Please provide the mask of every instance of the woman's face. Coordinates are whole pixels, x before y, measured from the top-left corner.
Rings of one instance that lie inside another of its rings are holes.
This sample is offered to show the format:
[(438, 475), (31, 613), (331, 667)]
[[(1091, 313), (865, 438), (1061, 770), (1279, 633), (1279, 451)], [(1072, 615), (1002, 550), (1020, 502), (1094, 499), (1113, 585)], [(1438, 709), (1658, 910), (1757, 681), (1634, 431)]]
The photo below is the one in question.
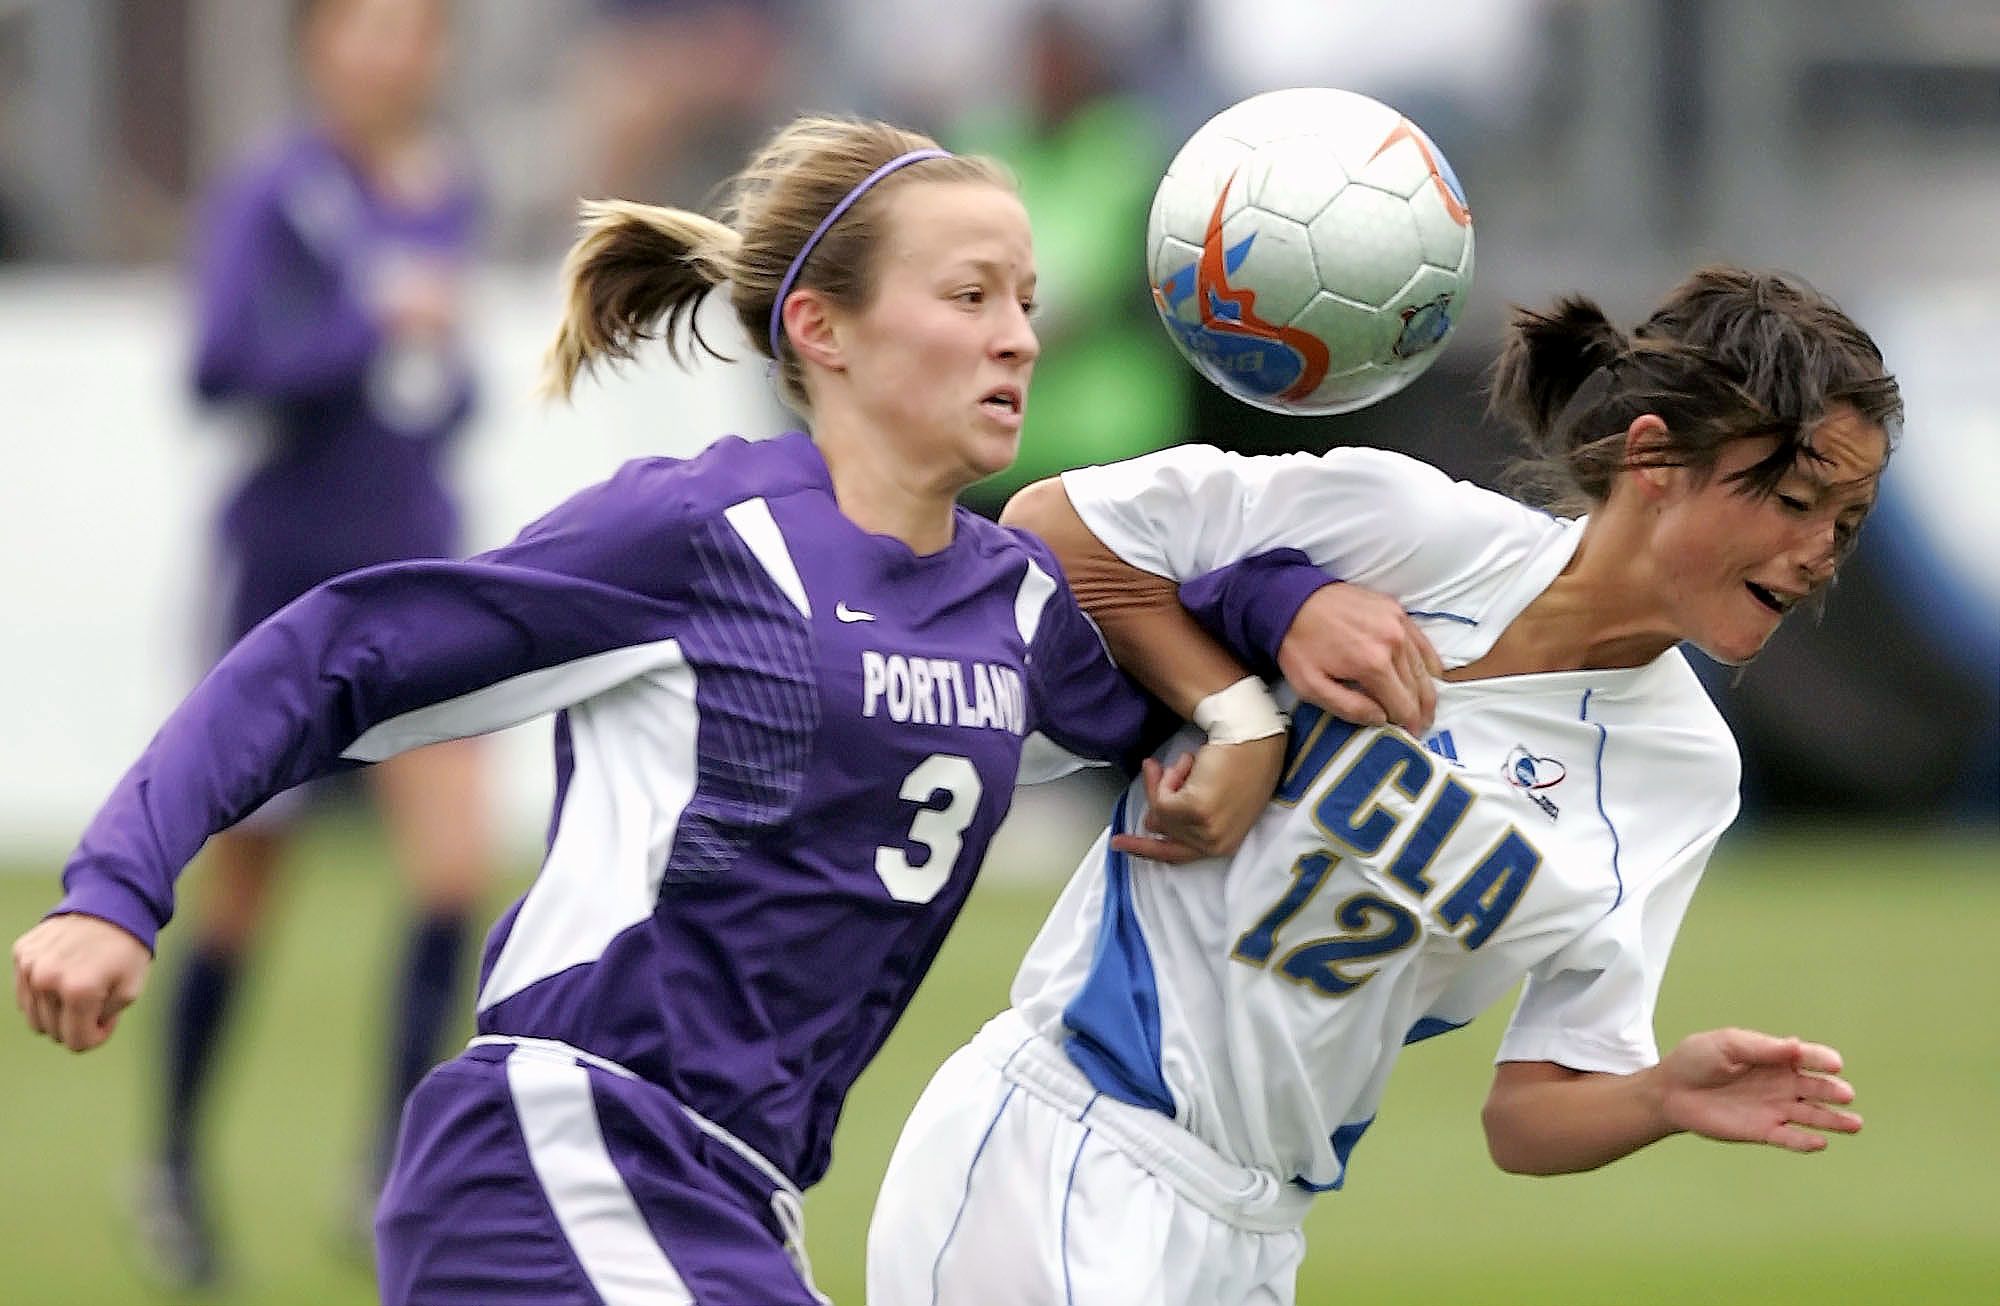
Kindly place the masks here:
[(1725, 664), (1740, 664), (1757, 654), (1789, 610), (1830, 582), (1851, 538), (1873, 505), (1888, 450), (1886, 433), (1846, 407), (1837, 409), (1814, 430), (1808, 443), (1817, 457), (1799, 459), (1768, 498), (1744, 492), (1730, 477), (1764, 459), (1776, 445), (1769, 439), (1741, 440), (1726, 448), (1710, 476), (1678, 473), (1665, 493), (1654, 539), (1670, 612), (1682, 636)]
[(430, 112), (443, 76), (446, 56), (447, 17), (443, 0), (322, 0), (308, 20), (304, 46), (308, 77), (322, 110), (342, 129), (365, 135), (408, 128), (423, 121)]
[(980, 182), (912, 182), (889, 197), (869, 302), (857, 312), (835, 314), (844, 367), (855, 402), (907, 463), (925, 479), (955, 491), (1009, 466), (1016, 456), (1031, 373), (1040, 347), (1030, 320), (1036, 277), (1028, 218), (1018, 198), (1006, 189)]

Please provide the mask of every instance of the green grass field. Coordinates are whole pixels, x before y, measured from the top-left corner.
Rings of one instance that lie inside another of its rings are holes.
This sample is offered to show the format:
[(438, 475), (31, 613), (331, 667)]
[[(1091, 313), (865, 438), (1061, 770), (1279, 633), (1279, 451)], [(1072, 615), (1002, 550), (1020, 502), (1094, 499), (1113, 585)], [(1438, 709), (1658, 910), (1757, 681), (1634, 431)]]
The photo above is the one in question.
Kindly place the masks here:
[[(1323, 1198), (1313, 1217), (1301, 1303), (1702, 1303), (2000, 1303), (2000, 948), (2000, 841), (1845, 830), (1825, 836), (1742, 837), (1721, 852), (1684, 930), (1659, 1017), (1662, 1041), (1714, 1024), (1738, 1023), (1817, 1037), (1843, 1048), (1869, 1126), (1814, 1158), (1675, 1139), (1596, 1174), (1548, 1181), (1503, 1176), (1486, 1161), (1476, 1118), (1505, 1011), (1412, 1050), (1354, 1164), (1348, 1190)], [(339, 1242), (339, 1218), (373, 1087), (376, 1007), (388, 978), (395, 896), (371, 838), (336, 824), (318, 832), (289, 888), (215, 1105), (223, 1214), (236, 1257), (230, 1302), (301, 1305), (372, 1302), (371, 1279)], [(156, 985), (109, 1048), (81, 1059), (34, 1039), (11, 1017), (0, 1034), (0, 1302), (44, 1306), (152, 1302), (127, 1250), (122, 1198), (149, 1122), (147, 1089), (164, 985)], [(866, 1216), (897, 1127), (931, 1069), (1003, 1001), (1006, 983), (1054, 888), (991, 875), (976, 896), (926, 988), (849, 1103), (832, 1173), (807, 1204), (814, 1261), (823, 1288), (842, 1304), (859, 1303)], [(11, 937), (51, 899), (52, 875), (0, 875), (0, 923)]]

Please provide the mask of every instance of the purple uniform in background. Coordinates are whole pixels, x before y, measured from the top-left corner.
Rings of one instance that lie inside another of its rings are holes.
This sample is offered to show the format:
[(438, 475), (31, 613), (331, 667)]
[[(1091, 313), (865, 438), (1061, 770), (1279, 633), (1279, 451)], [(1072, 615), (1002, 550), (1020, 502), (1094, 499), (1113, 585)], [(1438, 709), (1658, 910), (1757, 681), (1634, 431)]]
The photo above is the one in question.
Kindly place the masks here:
[(396, 280), (418, 274), (450, 284), (463, 278), (481, 208), (467, 171), (457, 170), (424, 202), (384, 197), (315, 129), (302, 127), (221, 182), (205, 210), (198, 265), (199, 339), (194, 383), (205, 400), (242, 402), (265, 445), (260, 465), (226, 502), (218, 525), (227, 643), (320, 581), (359, 567), (406, 558), (447, 556), (457, 551), (457, 514), (440, 477), (440, 451), (471, 410), (471, 372), (455, 341), (399, 338), (389, 330), (385, 299)]
[(797, 1191), (823, 1175), (842, 1099), (898, 1019), (962, 904), (1017, 778), (1065, 755), (1126, 758), (1138, 743), (1148, 704), (1115, 669), (1040, 542), (960, 510), (951, 546), (925, 558), (841, 515), (817, 447), (797, 434), (755, 444), (726, 439), (691, 461), (640, 460), (564, 504), (507, 546), (464, 562), (414, 561), (371, 568), (318, 587), (249, 634), (171, 717), (95, 819), (66, 870), (62, 907), (114, 920), (149, 943), (171, 912), (174, 876), (205, 840), (278, 790), (331, 769), (557, 712), (558, 799), (545, 862), (535, 885), (493, 928), (483, 959), (475, 1046), (431, 1075), (412, 1097), (377, 1223), (385, 1302), (813, 1302), (798, 1257)]

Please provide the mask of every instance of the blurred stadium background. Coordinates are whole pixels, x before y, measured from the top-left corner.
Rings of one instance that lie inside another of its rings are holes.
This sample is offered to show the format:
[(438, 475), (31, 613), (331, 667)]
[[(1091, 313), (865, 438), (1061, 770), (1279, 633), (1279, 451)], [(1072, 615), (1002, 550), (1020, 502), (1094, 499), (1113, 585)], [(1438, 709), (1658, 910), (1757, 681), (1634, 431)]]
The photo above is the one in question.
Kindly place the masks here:
[[(949, 10), (912, 0), (459, 0), (450, 113), (486, 172), (492, 232), (475, 296), (483, 407), (456, 460), (479, 548), (629, 456), (784, 428), (757, 367), (713, 366), (688, 379), (657, 363), (553, 411), (531, 400), (537, 355), (557, 310), (555, 266), (579, 192), (695, 203), (766, 128), (801, 108), (888, 115), (1010, 159), (1027, 185), (1048, 295), (1027, 471), (1136, 452), (1138, 441), (1195, 437), (1247, 449), (1379, 443), (1491, 483), (1508, 451), (1480, 416), (1479, 379), (1510, 303), (1583, 290), (1629, 321), (1703, 258), (1786, 266), (1830, 292), (1875, 331), (1907, 391), (1909, 426), (1862, 547), (1817, 627), (1798, 622), (1751, 669), (1710, 679), (1745, 748), (1747, 811), (1687, 923), (1659, 1023), (1663, 1040), (1723, 1020), (1809, 1033), (1844, 1047), (1871, 1123), (1862, 1137), (1809, 1160), (1671, 1143), (1596, 1176), (1537, 1182), (1502, 1177), (1486, 1163), (1475, 1120), (1498, 1018), (1414, 1053), (1347, 1191), (1320, 1203), (1301, 1301), (1980, 1302), (2000, 1300), (2000, 1025), (2000, 964), (1984, 933), (2000, 915), (2000, 403), (1985, 368), (2000, 337), (2000, 11), (1988, 0), (1426, 0), (956, 0)], [(16, 934), (55, 896), (54, 870), (90, 811), (199, 669), (211, 499), (244, 451), (190, 401), (183, 268), (193, 201), (214, 171), (295, 112), (289, 5), (279, 0), (0, 0), (0, 592), (7, 748), (0, 750), (0, 919)], [(1196, 385), (1149, 321), (1138, 244), (1145, 200), (1173, 144), (1217, 108), (1254, 91), (1305, 83), (1373, 93), (1421, 121), (1463, 178), (1478, 222), (1479, 273), (1464, 330), (1413, 390), (1362, 414), (1315, 423), (1259, 415)], [(319, 825), (272, 937), (215, 1113), (237, 1301), (369, 1301), (367, 1273), (335, 1236), (358, 1145), (396, 887), (371, 827), (336, 814)], [(79, 1062), (0, 1024), (0, 1302), (115, 1303), (152, 1301), (123, 1252), (121, 1197), (140, 1144), (158, 1014), (143, 1003), (112, 1048)], [(935, 978), (850, 1104), (833, 1174), (807, 1208), (823, 1288), (858, 1303), (865, 1213), (901, 1117), (934, 1064), (1001, 1003), (1013, 963), (1086, 837), (1099, 794), (1088, 786), (1027, 796)], [(548, 801), (544, 730), (508, 740), (499, 808), (521, 888)]]

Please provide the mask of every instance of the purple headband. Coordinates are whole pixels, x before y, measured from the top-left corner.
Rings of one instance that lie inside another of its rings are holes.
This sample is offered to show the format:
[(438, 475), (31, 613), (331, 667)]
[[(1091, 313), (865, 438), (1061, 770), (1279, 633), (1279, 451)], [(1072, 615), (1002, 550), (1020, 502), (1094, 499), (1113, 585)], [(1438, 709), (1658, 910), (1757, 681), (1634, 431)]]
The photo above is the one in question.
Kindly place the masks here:
[(927, 159), (953, 157), (948, 151), (936, 148), (925, 148), (902, 154), (881, 165), (855, 186), (821, 221), (792, 261), (782, 281), (771, 313), (770, 328), (771, 355), (775, 363), (779, 356), (780, 341), (783, 333), (782, 310), (804, 264), (820, 240), (837, 220), (864, 194), (874, 185), (889, 174), (907, 165)]

